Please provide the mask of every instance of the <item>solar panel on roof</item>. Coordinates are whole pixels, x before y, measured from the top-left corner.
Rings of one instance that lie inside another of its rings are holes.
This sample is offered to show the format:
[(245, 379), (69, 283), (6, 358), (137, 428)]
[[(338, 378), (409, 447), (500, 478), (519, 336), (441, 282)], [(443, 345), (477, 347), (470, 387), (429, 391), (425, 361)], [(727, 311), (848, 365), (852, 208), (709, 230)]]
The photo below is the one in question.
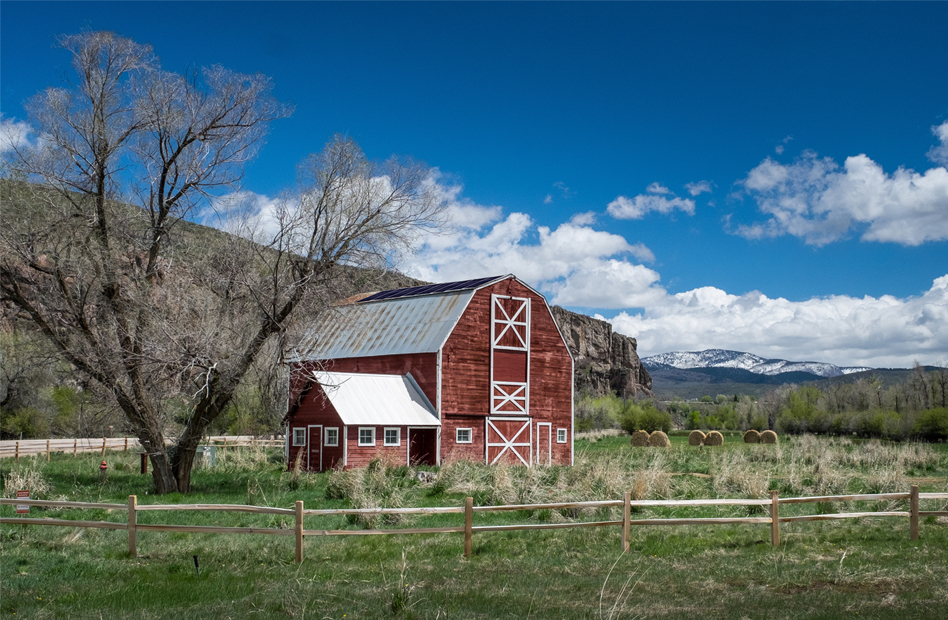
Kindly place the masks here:
[(503, 276), (494, 276), (484, 278), (462, 281), (411, 287), (382, 291), (361, 299), (358, 303), (381, 300), (450, 292), (467, 290), (475, 288), (498, 279)]

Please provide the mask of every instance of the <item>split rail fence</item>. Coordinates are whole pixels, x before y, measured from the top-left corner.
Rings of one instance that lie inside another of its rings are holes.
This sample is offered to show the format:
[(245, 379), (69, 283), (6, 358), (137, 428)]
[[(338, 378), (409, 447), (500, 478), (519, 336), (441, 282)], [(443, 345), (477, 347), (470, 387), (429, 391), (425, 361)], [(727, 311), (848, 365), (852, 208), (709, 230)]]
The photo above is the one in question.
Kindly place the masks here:
[[(907, 493), (895, 493), (779, 498), (776, 491), (771, 491), (771, 499), (636, 500), (628, 493), (620, 500), (493, 506), (474, 506), (472, 497), (467, 497), (464, 506), (412, 508), (340, 509), (305, 509), (303, 501), (297, 501), (292, 509), (241, 505), (203, 504), (159, 504), (139, 505), (136, 495), (130, 495), (126, 504), (51, 501), (2, 498), (0, 504), (52, 508), (127, 510), (127, 522), (122, 522), (20, 517), (0, 519), (0, 524), (43, 525), (127, 530), (129, 555), (137, 557), (137, 532), (176, 532), (218, 534), (245, 534), (295, 536), (296, 562), (303, 561), (303, 541), (305, 536), (338, 536), (464, 533), (464, 556), (471, 556), (473, 533), (504, 531), (526, 531), (591, 527), (621, 527), (622, 551), (629, 551), (631, 526), (750, 524), (770, 524), (772, 545), (780, 545), (780, 523), (866, 518), (909, 518), (911, 541), (919, 539), (919, 519), (928, 516), (948, 516), (948, 511), (920, 511), (920, 500), (947, 500), (948, 493), (920, 493), (916, 485)], [(147, 511), (221, 511), (294, 516), (295, 528), (227, 527), (138, 523), (138, 514)], [(432, 515), (437, 514), (464, 514), (464, 524), (452, 527), (330, 530), (305, 528), (304, 518), (347, 515)], [(507, 511), (562, 510), (596, 509), (622, 507), (623, 519), (606, 521), (496, 525), (473, 525), (474, 513)], [(753, 517), (632, 519), (632, 507), (705, 507), (709, 506), (761, 506), (769, 509), (769, 516)], [(909, 511), (853, 512), (780, 517), (780, 506), (788, 504), (909, 500)]]
[[(106, 450), (121, 450), (126, 452), (130, 449), (141, 450), (139, 438), (134, 437), (104, 438), (74, 438), (35, 440), (8, 440), (0, 441), (0, 458), (14, 458), (17, 462), (21, 456), (45, 454), (48, 461), (52, 452), (60, 452), (75, 455), (79, 453), (100, 452), (104, 455)], [(220, 448), (244, 446), (283, 446), (284, 439), (264, 439), (251, 436), (214, 436), (206, 439), (204, 443)], [(168, 438), (165, 443), (171, 443), (172, 439)]]

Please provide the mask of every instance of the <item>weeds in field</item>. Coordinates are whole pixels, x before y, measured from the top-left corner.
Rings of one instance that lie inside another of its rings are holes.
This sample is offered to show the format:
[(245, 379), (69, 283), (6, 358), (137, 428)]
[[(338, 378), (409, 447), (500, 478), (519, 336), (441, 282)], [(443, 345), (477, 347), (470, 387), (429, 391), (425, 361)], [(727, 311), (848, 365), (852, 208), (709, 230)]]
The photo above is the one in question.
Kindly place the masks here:
[(16, 497), (17, 490), (29, 490), (32, 499), (43, 499), (47, 497), (51, 489), (50, 485), (43, 472), (45, 465), (36, 455), (25, 460), (24, 464), (7, 473), (4, 478), (3, 497), (8, 498)]

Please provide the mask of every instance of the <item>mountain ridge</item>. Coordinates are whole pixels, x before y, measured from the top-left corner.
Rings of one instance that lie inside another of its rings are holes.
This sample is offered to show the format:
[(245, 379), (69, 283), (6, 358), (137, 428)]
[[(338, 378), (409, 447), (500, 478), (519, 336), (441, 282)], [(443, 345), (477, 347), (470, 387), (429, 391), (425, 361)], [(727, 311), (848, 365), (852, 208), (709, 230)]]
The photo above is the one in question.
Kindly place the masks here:
[(747, 371), (752, 374), (773, 377), (790, 373), (805, 373), (821, 378), (829, 378), (873, 370), (869, 367), (841, 367), (827, 362), (807, 361), (791, 361), (773, 358), (765, 358), (751, 353), (722, 349), (709, 349), (702, 351), (676, 351), (645, 357), (640, 360), (650, 371), (669, 370), (688, 370), (718, 368), (727, 368)]

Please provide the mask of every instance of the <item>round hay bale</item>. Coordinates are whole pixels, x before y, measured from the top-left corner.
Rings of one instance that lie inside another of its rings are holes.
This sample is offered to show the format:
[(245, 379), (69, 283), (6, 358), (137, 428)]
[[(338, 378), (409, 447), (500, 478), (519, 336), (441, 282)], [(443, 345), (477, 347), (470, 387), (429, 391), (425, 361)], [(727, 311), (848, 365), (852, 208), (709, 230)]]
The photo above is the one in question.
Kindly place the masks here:
[(662, 431), (656, 430), (649, 435), (648, 446), (653, 447), (670, 447), (671, 444), (667, 434)]
[(753, 444), (757, 444), (761, 442), (761, 435), (756, 429), (751, 429), (746, 431), (743, 437), (744, 443)]
[(705, 438), (704, 445), (711, 446), (722, 446), (724, 442), (723, 436), (720, 432), (716, 431), (710, 431)]
[(761, 433), (761, 443), (768, 444), (774, 444), (778, 443), (778, 436), (774, 431), (770, 430), (766, 430)]
[(703, 444), (705, 440), (705, 435), (702, 431), (698, 430), (694, 430), (689, 434), (688, 441), (689, 445), (694, 446), (699, 446)]
[(649, 433), (643, 430), (638, 430), (633, 433), (631, 439), (631, 445), (634, 447), (647, 447), (649, 438)]

